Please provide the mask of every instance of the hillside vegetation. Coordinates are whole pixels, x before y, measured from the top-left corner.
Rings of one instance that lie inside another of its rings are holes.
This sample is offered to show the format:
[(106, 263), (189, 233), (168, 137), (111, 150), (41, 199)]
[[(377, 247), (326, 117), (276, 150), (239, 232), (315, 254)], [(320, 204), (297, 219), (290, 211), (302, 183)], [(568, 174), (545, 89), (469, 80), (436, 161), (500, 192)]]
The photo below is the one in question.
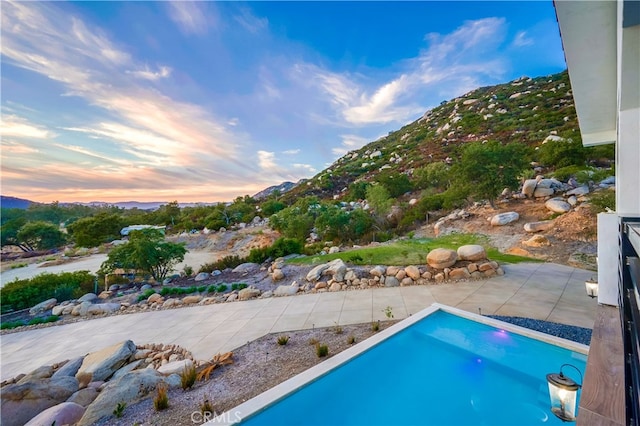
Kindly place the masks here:
[[(52, 249), (67, 243), (71, 254), (80, 247), (96, 247), (120, 238), (119, 230), (124, 226), (142, 224), (166, 226), (166, 234), (209, 232), (266, 224), (285, 237), (306, 245), (305, 253), (321, 252), (327, 242), (339, 244), (385, 241), (420, 228), (428, 219), (445, 216), (447, 211), (488, 202), (493, 208), (505, 189), (518, 192), (522, 182), (538, 175), (557, 178), (558, 191), (599, 181), (613, 174), (613, 146), (583, 148), (567, 71), (555, 75), (533, 78), (523, 77), (508, 83), (476, 89), (460, 97), (443, 102), (412, 123), (338, 159), (332, 165), (309, 180), (269, 188), (253, 197), (246, 195), (228, 203), (182, 207), (174, 201), (153, 210), (119, 208), (115, 206), (31, 205), (25, 210), (2, 208), (2, 247), (18, 247), (27, 252)], [(595, 197), (592, 204), (594, 211), (615, 208), (611, 191)]]

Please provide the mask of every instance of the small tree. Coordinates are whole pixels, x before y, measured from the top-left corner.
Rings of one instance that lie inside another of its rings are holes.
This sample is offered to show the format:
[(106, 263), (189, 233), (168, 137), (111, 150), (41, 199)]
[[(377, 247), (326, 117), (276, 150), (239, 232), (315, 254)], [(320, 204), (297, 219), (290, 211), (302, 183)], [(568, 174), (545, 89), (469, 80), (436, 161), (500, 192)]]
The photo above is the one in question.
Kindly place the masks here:
[(477, 142), (468, 144), (464, 149), (460, 161), (453, 166), (452, 173), (456, 181), (456, 187), (461, 189), (468, 188), (471, 195), (489, 200), (491, 206), (495, 208), (494, 201), (505, 187), (515, 189), (519, 184), (518, 177), (529, 164), (529, 152), (524, 145), (517, 143), (502, 145), (498, 142), (492, 141), (484, 144)]
[(94, 216), (80, 219), (68, 226), (68, 229), (75, 241), (77, 245), (85, 247), (96, 247), (103, 243), (109, 242), (119, 238), (121, 229), (125, 226), (125, 222), (122, 216), (117, 213), (100, 212)]
[(131, 269), (139, 270), (150, 275), (157, 281), (162, 281), (175, 265), (184, 260), (184, 257), (187, 251), (183, 244), (178, 244), (164, 241), (164, 237), (163, 233), (155, 229), (145, 229), (131, 232), (129, 236), (129, 243), (115, 247), (109, 254), (107, 260), (102, 264), (101, 268), (102, 272), (108, 273), (118, 268)]
[(46, 250), (56, 248), (65, 244), (66, 240), (65, 234), (59, 230), (58, 226), (44, 221), (37, 221), (27, 223), (18, 230), (16, 237), (19, 246), (23, 251)]

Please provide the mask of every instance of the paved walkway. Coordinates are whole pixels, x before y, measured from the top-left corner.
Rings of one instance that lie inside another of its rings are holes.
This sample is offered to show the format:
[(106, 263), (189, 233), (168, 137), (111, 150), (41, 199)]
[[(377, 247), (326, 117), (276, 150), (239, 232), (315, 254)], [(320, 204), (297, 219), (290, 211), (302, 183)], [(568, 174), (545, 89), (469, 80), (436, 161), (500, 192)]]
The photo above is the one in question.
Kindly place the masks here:
[(592, 277), (592, 272), (560, 265), (545, 263), (504, 265), (505, 276), (485, 280), (434, 285), (387, 288), (312, 294), (237, 302), (115, 316), (5, 335), (0, 337), (1, 381), (22, 373), (26, 373), (42, 365), (73, 358), (127, 339), (133, 340), (136, 344), (153, 343), (177, 344), (191, 351), (196, 359), (209, 359), (218, 352), (229, 351), (266, 334), (318, 327), (363, 323), (386, 319), (383, 309), (389, 305), (396, 319), (402, 319), (436, 302), (472, 312), (491, 315), (518, 316), (592, 328), (595, 321), (597, 302), (586, 295), (584, 281)]

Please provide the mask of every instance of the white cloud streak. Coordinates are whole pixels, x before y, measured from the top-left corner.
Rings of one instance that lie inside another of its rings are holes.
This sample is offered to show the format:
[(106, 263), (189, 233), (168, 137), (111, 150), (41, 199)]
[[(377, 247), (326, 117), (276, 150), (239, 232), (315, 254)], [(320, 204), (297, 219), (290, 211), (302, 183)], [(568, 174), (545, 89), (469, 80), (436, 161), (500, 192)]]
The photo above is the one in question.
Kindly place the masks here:
[(207, 2), (183, 1), (172, 1), (167, 3), (168, 7), (168, 14), (170, 18), (185, 35), (203, 35), (208, 32), (210, 25), (210, 19), (207, 9)]
[(3, 139), (7, 137), (12, 137), (34, 139), (48, 139), (55, 138), (56, 134), (41, 126), (31, 123), (25, 118), (14, 115), (9, 115), (3, 114), (0, 123), (0, 134)]
[(522, 47), (529, 46), (534, 44), (534, 40), (532, 38), (528, 37), (528, 35), (526, 31), (519, 31), (514, 38), (512, 45), (515, 47)]
[(269, 20), (265, 18), (259, 18), (252, 14), (248, 8), (244, 7), (240, 9), (240, 14), (234, 16), (234, 20), (239, 24), (247, 31), (253, 34), (257, 34), (268, 29)]
[[(167, 67), (151, 70), (115, 44), (98, 28), (89, 30), (83, 22), (48, 3), (3, 2), (1, 52), (6, 63), (40, 74), (61, 84), (67, 90), (66, 95), (79, 97), (118, 120), (88, 124), (83, 120), (82, 124), (69, 126), (92, 137), (108, 138), (119, 144), (122, 152), (138, 158), (144, 165), (163, 168), (158, 173), (168, 173), (166, 166), (184, 167), (190, 170), (203, 170), (215, 165), (215, 172), (209, 172), (210, 178), (232, 172), (240, 179), (248, 179), (252, 169), (240, 158), (241, 139), (229, 131), (225, 123), (200, 106), (172, 99), (156, 89), (146, 86), (145, 82), (168, 77), (172, 71)], [(56, 136), (52, 132), (12, 116), (4, 116), (2, 133), (18, 137), (47, 138)], [(194, 173), (181, 173), (181, 178), (187, 181), (204, 177)], [(133, 186), (141, 179), (134, 173), (128, 173)], [(142, 170), (132, 170), (139, 174)]]
[[(476, 82), (479, 75), (500, 76), (504, 67), (500, 60), (491, 59), (481, 56), (488, 51), (493, 51), (504, 39), (506, 28), (505, 20), (501, 18), (487, 18), (474, 21), (467, 21), (455, 31), (445, 35), (430, 33), (425, 38), (429, 46), (417, 56), (407, 60), (398, 76), (373, 88), (368, 88), (359, 76), (355, 76), (344, 73), (334, 73), (310, 64), (298, 63), (293, 66), (293, 75), (310, 82), (322, 92), (346, 125), (359, 126), (381, 124), (395, 122), (404, 124), (413, 119), (428, 107), (419, 101), (419, 95), (440, 86), (447, 87), (450, 91), (459, 93)], [(339, 147), (333, 153), (344, 152)]]

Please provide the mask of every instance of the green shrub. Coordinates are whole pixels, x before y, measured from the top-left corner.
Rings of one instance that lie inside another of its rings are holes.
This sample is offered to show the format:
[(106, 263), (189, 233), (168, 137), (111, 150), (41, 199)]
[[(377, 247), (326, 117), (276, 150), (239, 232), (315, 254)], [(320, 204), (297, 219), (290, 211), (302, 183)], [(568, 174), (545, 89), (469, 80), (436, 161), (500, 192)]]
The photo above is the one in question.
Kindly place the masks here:
[(197, 376), (196, 366), (192, 364), (190, 367), (185, 367), (180, 374), (181, 384), (182, 389), (185, 390), (190, 389), (195, 383)]
[(30, 279), (15, 280), (5, 285), (0, 291), (0, 303), (2, 307), (2, 312), (25, 309), (33, 306), (45, 300), (55, 297), (59, 302), (80, 297), (84, 294), (94, 291), (94, 280), (95, 276), (86, 271), (79, 271), (75, 272), (66, 272), (58, 274), (42, 273)]
[[(151, 289), (148, 289), (138, 296), (137, 301), (140, 302), (140, 301), (148, 299), (152, 294), (155, 294), (155, 290)], [(163, 289), (164, 291), (164, 288)]]
[(183, 269), (184, 274), (188, 277), (192, 276), (194, 271), (192, 266), (186, 265), (185, 265)]
[(233, 283), (231, 287), (232, 291), (237, 290), (241, 290), (248, 287), (248, 285), (244, 283)]
[(255, 248), (251, 250), (247, 260), (248, 262), (257, 263), (261, 263), (270, 258), (274, 258), (283, 257), (290, 254), (299, 254), (303, 252), (303, 245), (300, 240), (292, 238), (286, 238), (282, 237), (277, 239), (272, 246), (263, 248)]
[(603, 212), (608, 208), (615, 211), (616, 207), (616, 195), (615, 191), (609, 190), (604, 190), (593, 193), (589, 198), (589, 202), (591, 205), (591, 211), (595, 214)]
[(236, 255), (232, 256), (227, 256), (215, 262), (205, 264), (200, 267), (199, 272), (206, 272), (210, 273), (215, 270), (219, 270), (221, 271), (228, 268), (234, 268), (239, 265), (248, 261), (246, 258), (241, 258)]
[(0, 324), (0, 328), (1, 330), (17, 328), (25, 325), (25, 322), (20, 320), (15, 320), (17, 321), (3, 322)]
[(225, 284), (221, 284), (217, 286), (215, 291), (218, 293), (222, 293), (228, 290), (228, 286)]
[(585, 169), (585, 166), (570, 165), (572, 166), (561, 167), (555, 170), (552, 174), (553, 177), (558, 180), (564, 182), (568, 181), (571, 177), (576, 175), (580, 171)]
[(49, 323), (57, 321), (60, 318), (56, 315), (52, 315), (44, 318), (40, 317), (37, 317), (33, 318), (26, 324), (29, 325), (34, 325), (46, 323)]
[(282, 335), (277, 338), (277, 344), (283, 346), (287, 344), (289, 340), (289, 336), (287, 335)]
[(574, 165), (580, 166), (585, 164), (587, 152), (580, 141), (568, 139), (570, 140), (553, 141), (549, 141), (541, 145), (537, 152), (537, 157), (542, 164), (553, 167), (564, 167)]
[(169, 407), (168, 398), (168, 391), (167, 387), (164, 383), (160, 383), (156, 389), (156, 395), (153, 401), (155, 410), (158, 411), (164, 410)]
[(126, 403), (124, 402), (119, 402), (113, 411), (113, 415), (117, 418), (121, 418), (122, 417), (124, 413), (124, 409), (126, 408)]
[(327, 356), (329, 351), (328, 348), (329, 347), (325, 344), (317, 344), (316, 347), (316, 353), (319, 358)]

